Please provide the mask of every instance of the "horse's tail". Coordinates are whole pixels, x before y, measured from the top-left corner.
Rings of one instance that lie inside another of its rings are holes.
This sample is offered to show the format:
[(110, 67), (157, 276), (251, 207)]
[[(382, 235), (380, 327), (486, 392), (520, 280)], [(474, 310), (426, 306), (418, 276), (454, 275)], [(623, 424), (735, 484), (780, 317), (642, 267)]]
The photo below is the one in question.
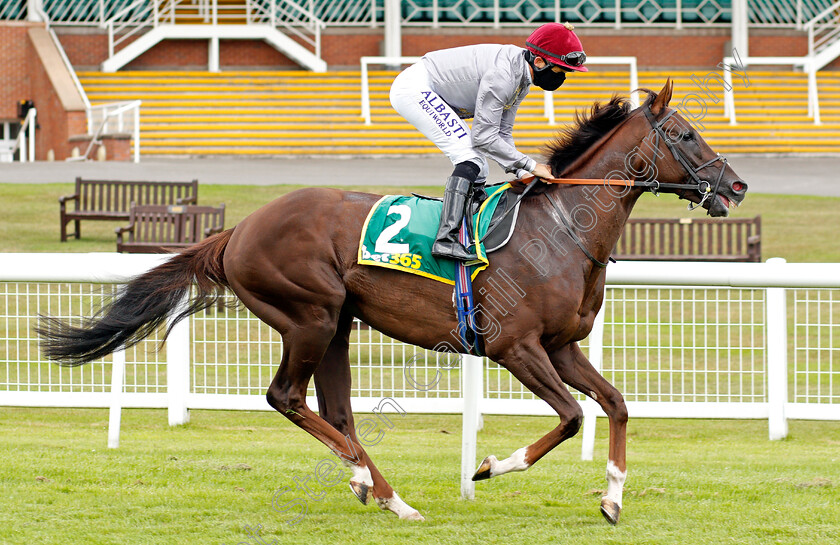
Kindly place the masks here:
[[(83, 320), (81, 326), (74, 326), (54, 318), (44, 317), (36, 330), (41, 337), (41, 344), (44, 355), (64, 366), (78, 366), (107, 355), (123, 347), (127, 349), (149, 336), (174, 313), (166, 335), (175, 323), (192, 314), (209, 307), (217, 302), (223, 294), (221, 287), (228, 287), (223, 265), (223, 254), (234, 230), (230, 229), (212, 236), (174, 256), (168, 261), (133, 279), (92, 317)], [(181, 308), (182, 301), (189, 295), (189, 301)], [(197, 288), (190, 296), (193, 284)]]

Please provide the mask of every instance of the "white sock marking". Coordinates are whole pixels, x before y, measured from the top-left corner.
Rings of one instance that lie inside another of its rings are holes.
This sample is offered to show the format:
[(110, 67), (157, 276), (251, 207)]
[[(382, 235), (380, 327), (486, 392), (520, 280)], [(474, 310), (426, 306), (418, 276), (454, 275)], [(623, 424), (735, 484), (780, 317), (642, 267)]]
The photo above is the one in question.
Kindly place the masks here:
[(622, 502), (623, 488), (626, 478), (626, 472), (621, 472), (617, 467), (612, 460), (609, 460), (606, 467), (606, 473), (608, 484), (607, 494), (604, 497), (614, 502), (620, 507), (622, 507)]
[(400, 498), (396, 492), (394, 492), (392, 498), (376, 498), (377, 505), (383, 510), (388, 510), (398, 515), (399, 519), (420, 520), (424, 520), (424, 519), (417, 510), (411, 507)]
[(352, 471), (353, 475), (350, 480), (354, 482), (360, 483), (368, 486), (372, 488), (373, 486), (373, 482), (371, 474), (369, 468), (366, 466), (360, 466), (353, 464), (348, 464)]
[(525, 460), (527, 449), (527, 447), (523, 447), (514, 452), (510, 457), (504, 460), (493, 463), (491, 459), (491, 477), (515, 471), (523, 471), (529, 467)]

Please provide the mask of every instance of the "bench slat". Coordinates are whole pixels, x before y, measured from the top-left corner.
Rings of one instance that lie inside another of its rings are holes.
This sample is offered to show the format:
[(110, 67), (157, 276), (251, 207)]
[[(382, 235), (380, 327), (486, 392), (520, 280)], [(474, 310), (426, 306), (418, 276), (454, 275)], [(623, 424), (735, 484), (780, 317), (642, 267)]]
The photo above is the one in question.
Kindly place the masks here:
[(186, 248), (224, 229), (224, 203), (218, 207), (213, 207), (190, 205), (131, 205), (129, 226), (117, 229), (117, 251), (132, 253), (161, 253)]
[[(67, 241), (67, 224), (71, 221), (75, 222), (74, 238), (80, 238), (80, 220), (100, 220), (129, 219), (129, 210), (132, 202), (141, 205), (149, 204), (168, 205), (197, 203), (198, 179), (187, 182), (149, 181), (90, 180), (77, 177), (75, 183), (75, 194), (60, 198), (60, 219), (61, 241)], [(73, 201), (74, 210), (67, 210), (65, 201)]]
[(760, 243), (760, 215), (753, 218), (691, 219), (630, 218), (625, 225), (623, 232), (614, 249), (613, 257), (620, 260), (703, 261), (728, 261), (761, 262)]

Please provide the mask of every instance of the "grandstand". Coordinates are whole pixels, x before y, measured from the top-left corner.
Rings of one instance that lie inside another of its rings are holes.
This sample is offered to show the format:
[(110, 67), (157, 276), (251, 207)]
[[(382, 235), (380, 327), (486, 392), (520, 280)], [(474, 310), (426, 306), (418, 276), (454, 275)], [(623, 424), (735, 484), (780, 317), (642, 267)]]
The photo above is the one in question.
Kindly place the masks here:
[[(78, 74), (91, 102), (143, 100), (141, 128), (144, 155), (376, 155), (440, 153), (389, 106), (388, 90), (396, 72), (380, 71), (370, 73), (372, 125), (363, 125), (360, 106), (360, 75), (358, 71), (339, 71), (322, 74), (303, 72), (178, 72), (139, 71), (114, 73), (86, 72)], [(818, 75), (823, 125), (817, 127), (807, 115), (807, 78), (803, 73), (749, 70), (750, 88), (734, 85), (739, 124), (732, 127), (724, 116), (722, 87), (717, 87), (718, 105), (702, 93), (709, 110), (702, 122), (703, 134), (711, 146), (723, 153), (839, 153), (840, 145), (840, 72), (825, 72)], [(576, 109), (587, 108), (593, 101), (606, 99), (616, 92), (628, 94), (627, 72), (596, 69), (586, 74), (575, 74), (554, 96), (557, 124), (569, 123)], [(514, 137), (522, 150), (534, 154), (558, 129), (548, 125), (544, 115), (542, 91), (534, 87), (518, 113)], [(674, 105), (699, 88), (689, 78), (703, 76), (703, 72), (661, 70), (640, 72), (640, 86), (658, 90), (669, 75), (676, 80)], [(686, 110), (698, 110), (698, 104), (686, 101)]]

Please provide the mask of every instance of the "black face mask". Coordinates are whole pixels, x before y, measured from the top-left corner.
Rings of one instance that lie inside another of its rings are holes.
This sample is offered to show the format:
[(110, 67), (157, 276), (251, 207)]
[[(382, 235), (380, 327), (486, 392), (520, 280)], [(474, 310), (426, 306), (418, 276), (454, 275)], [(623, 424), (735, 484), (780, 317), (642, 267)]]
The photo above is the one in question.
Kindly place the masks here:
[(553, 71), (551, 65), (547, 65), (541, 69), (534, 68), (534, 74), (533, 83), (544, 90), (549, 91), (553, 91), (559, 88), (564, 82), (566, 78), (566, 74), (562, 71), (558, 73)]
[(553, 72), (552, 65), (548, 64), (541, 69), (537, 68), (534, 64), (535, 55), (528, 51), (525, 51), (525, 59), (533, 70), (533, 83), (544, 90), (549, 91), (553, 91), (559, 88), (564, 82), (566, 78), (566, 74), (562, 71), (558, 73)]

